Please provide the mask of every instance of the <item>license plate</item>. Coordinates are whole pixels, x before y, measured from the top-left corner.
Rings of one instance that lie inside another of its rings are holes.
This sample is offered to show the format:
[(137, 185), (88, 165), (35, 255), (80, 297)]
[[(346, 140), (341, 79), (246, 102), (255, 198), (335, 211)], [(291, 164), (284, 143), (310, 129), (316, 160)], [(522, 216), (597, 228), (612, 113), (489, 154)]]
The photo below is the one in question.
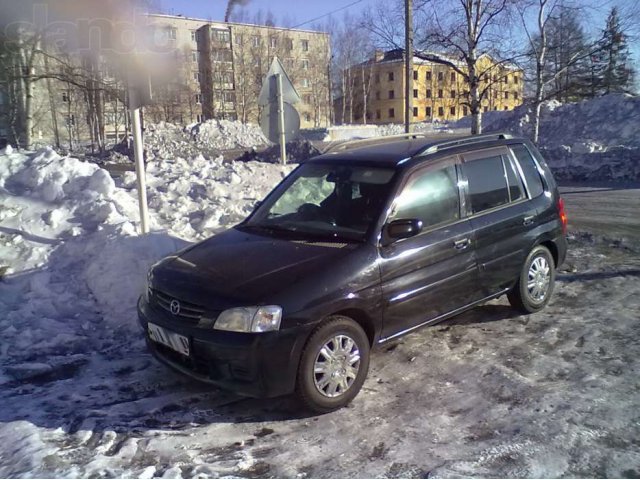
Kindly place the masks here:
[(157, 325), (148, 322), (148, 332), (151, 339), (156, 342), (166, 346), (179, 353), (188, 357), (190, 353), (189, 341), (187, 337), (177, 334)]

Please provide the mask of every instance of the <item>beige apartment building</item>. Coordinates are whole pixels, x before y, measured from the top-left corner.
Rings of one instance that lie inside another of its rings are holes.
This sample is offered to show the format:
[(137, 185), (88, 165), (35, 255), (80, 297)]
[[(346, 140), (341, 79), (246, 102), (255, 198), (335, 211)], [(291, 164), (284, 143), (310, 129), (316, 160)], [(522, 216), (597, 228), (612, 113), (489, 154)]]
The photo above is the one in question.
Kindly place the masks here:
[[(366, 114), (366, 123), (382, 124), (404, 122), (405, 97), (404, 56), (401, 50), (385, 52), (379, 52), (370, 60), (352, 67), (348, 73), (351, 87), (347, 89), (347, 95), (334, 103), (337, 119), (342, 119), (344, 123), (364, 123)], [(449, 65), (430, 60), (414, 57), (413, 64), (412, 118), (413, 122), (456, 120), (469, 114), (468, 100), (469, 88), (462, 75)], [(483, 112), (497, 110), (510, 110), (522, 104), (523, 100), (523, 71), (512, 65), (496, 63), (489, 55), (483, 55), (479, 61), (479, 70), (482, 74), (480, 88), (483, 93), (481, 104)], [(430, 58), (441, 58), (465, 71), (466, 67), (455, 60), (438, 54), (430, 54)]]
[[(258, 123), (260, 110), (256, 101), (274, 55), (281, 60), (301, 98), (295, 107), (299, 111), (302, 128), (324, 127), (329, 124), (331, 116), (329, 81), (330, 44), (328, 33), (258, 25), (218, 22), (172, 15), (149, 14), (147, 18), (155, 49), (164, 52), (164, 61), (170, 65), (169, 79), (151, 77), (153, 103), (143, 109), (145, 123), (167, 122), (184, 125), (211, 119), (236, 119), (246, 122)], [(70, 148), (89, 141), (98, 146), (123, 139), (128, 130), (126, 72), (118, 72), (107, 56), (88, 56), (58, 50), (43, 43), (43, 50), (48, 50), (47, 56), (37, 54), (31, 73), (33, 79), (30, 90), (33, 141), (37, 143), (52, 143)], [(5, 65), (5, 75), (0, 75), (0, 143), (24, 137), (26, 85), (19, 72), (26, 71), (18, 55), (14, 55), (10, 64)]]
[(264, 79), (274, 57), (279, 57), (302, 100), (295, 106), (300, 115), (302, 129), (327, 126), (330, 119), (329, 75), (330, 45), (328, 33), (265, 26), (234, 23), (214, 22), (170, 15), (149, 15), (150, 22), (174, 49), (176, 64), (175, 81), (165, 85), (154, 85), (155, 105), (147, 109), (147, 115), (158, 121), (165, 120), (184, 124), (213, 118), (238, 119), (244, 122), (257, 122), (260, 111), (256, 101)]

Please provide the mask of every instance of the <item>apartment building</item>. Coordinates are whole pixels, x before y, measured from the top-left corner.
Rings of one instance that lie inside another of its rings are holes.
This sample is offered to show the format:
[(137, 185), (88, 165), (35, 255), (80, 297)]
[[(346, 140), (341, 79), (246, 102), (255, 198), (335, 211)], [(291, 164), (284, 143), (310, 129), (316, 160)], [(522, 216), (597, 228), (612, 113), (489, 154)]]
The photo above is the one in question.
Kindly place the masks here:
[(147, 109), (147, 115), (158, 121), (162, 120), (180, 123), (189, 123), (212, 118), (237, 119), (247, 122), (257, 122), (260, 111), (256, 101), (274, 55), (281, 60), (303, 102), (294, 105), (300, 114), (302, 128), (327, 126), (330, 120), (329, 79), (330, 42), (328, 34), (321, 32), (287, 29), (268, 26), (206, 21), (178, 16), (154, 14), (149, 16), (150, 22), (161, 36), (172, 46), (175, 57), (175, 80), (168, 85), (154, 85), (155, 105)]
[[(272, 60), (276, 55), (282, 61), (302, 100), (295, 107), (300, 115), (302, 129), (328, 126), (331, 116), (329, 90), (330, 43), (328, 33), (237, 23), (216, 22), (173, 15), (150, 14), (148, 18), (148, 29), (171, 68), (170, 78), (151, 78), (153, 104), (144, 108), (144, 121), (155, 123), (163, 121), (184, 125), (211, 119), (236, 119), (246, 122), (258, 123), (260, 111), (257, 99)], [(43, 49), (49, 50), (46, 56), (34, 54), (35, 62), (30, 70), (21, 64), (23, 56), (17, 50), (0, 73), (0, 143), (25, 137), (25, 98), (31, 98), (31, 132), (34, 143), (53, 143), (70, 148), (89, 141), (98, 146), (110, 140), (120, 141), (129, 129), (126, 102), (126, 72), (117, 71), (108, 56), (90, 56), (62, 51), (42, 42)], [(26, 84), (25, 71), (30, 71), (30, 87)]]
[[(379, 52), (370, 60), (352, 67), (347, 75), (350, 80), (346, 95), (335, 102), (336, 118), (346, 123), (363, 123), (365, 114), (367, 124), (403, 123), (405, 114), (405, 62), (402, 50)], [(428, 56), (434, 60), (413, 57), (412, 122), (456, 120), (471, 113), (468, 106), (469, 87), (462, 75), (449, 65), (435, 60), (439, 59), (454, 64), (464, 72), (467, 67), (456, 60), (440, 54), (432, 54)], [(489, 55), (483, 55), (479, 60), (479, 72), (482, 72), (480, 87), (482, 94), (481, 108), (485, 112), (492, 110), (511, 110), (523, 103), (523, 71), (512, 65), (496, 63)]]

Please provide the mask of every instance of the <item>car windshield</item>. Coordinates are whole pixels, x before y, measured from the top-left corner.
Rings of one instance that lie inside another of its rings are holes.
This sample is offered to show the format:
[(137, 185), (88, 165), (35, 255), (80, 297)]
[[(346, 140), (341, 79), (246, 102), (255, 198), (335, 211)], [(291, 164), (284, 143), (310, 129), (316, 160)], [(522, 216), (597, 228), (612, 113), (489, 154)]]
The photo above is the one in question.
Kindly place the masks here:
[(270, 195), (243, 226), (247, 228), (264, 229), (276, 234), (299, 234), (326, 238), (363, 241), (368, 230), (378, 217), (385, 201), (388, 197), (394, 170), (383, 168), (356, 166), (312, 164), (305, 164), (300, 167)]

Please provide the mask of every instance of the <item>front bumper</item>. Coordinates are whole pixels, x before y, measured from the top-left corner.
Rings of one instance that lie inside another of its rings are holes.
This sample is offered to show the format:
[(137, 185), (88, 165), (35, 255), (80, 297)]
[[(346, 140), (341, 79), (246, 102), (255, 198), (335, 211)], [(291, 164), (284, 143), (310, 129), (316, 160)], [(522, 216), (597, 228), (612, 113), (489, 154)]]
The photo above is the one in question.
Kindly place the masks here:
[[(298, 366), (303, 347), (312, 327), (308, 325), (287, 329), (275, 332), (253, 333), (230, 332), (199, 328), (195, 326), (182, 324), (167, 313), (153, 309), (141, 296), (138, 302), (138, 319), (145, 332), (145, 337), (149, 350), (160, 361), (177, 371), (190, 377), (242, 395), (253, 397), (274, 397), (294, 392)], [(190, 355), (187, 357), (151, 340), (146, 325), (150, 322), (189, 338)]]

